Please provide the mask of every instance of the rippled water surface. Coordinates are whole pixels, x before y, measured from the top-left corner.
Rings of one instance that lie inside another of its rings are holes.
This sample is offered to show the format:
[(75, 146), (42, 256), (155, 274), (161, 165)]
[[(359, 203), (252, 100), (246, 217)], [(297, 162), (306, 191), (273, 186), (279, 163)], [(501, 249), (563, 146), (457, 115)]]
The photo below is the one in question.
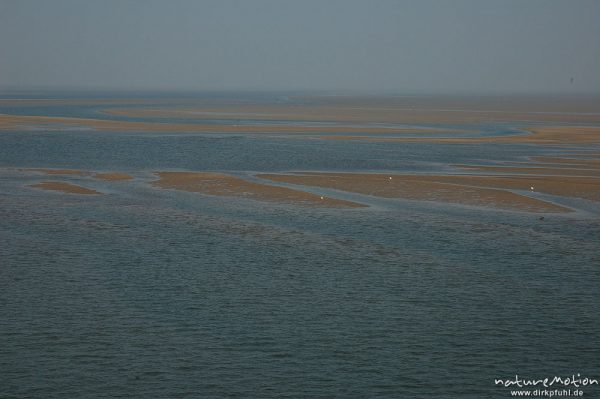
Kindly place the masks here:
[[(315, 170), (421, 172), (446, 170), (449, 164), (491, 160), (519, 160), (529, 155), (555, 151), (527, 145), (446, 145), (323, 141), (299, 137), (111, 133), (48, 131), (0, 133), (0, 397), (79, 398), (117, 397), (130, 398), (226, 397), (295, 398), (399, 398), (508, 397), (508, 391), (494, 386), (494, 378), (508, 378), (516, 374), (537, 377), (578, 374), (600, 378), (600, 217), (596, 204), (572, 200), (579, 213), (546, 216), (542, 222), (535, 214), (365, 197), (371, 207), (359, 209), (321, 209), (156, 189), (148, 184), (156, 170), (211, 170), (245, 174), (258, 171)], [(103, 196), (83, 196), (31, 189), (28, 185), (51, 178), (17, 170), (32, 167), (127, 171), (136, 178), (131, 182), (104, 182), (76, 176), (59, 178), (103, 191)], [(590, 398), (600, 389), (588, 388)]]

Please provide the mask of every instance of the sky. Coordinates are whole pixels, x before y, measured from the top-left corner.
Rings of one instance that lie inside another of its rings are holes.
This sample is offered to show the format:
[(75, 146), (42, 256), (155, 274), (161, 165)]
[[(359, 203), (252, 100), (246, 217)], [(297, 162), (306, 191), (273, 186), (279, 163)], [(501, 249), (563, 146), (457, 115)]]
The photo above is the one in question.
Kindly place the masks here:
[(194, 90), (314, 91), (412, 94), (565, 93), (600, 93), (600, 1), (596, 0), (395, 0), (97, 0), (0, 0), (0, 88), (21, 89)]

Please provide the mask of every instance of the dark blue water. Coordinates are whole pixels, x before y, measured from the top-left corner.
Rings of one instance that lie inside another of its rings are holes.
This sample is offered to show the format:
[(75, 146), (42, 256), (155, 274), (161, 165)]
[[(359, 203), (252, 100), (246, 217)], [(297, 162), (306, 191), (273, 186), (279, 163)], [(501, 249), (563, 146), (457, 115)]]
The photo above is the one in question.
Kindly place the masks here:
[[(510, 397), (507, 389), (494, 386), (494, 378), (510, 378), (517, 374), (534, 378), (576, 374), (600, 379), (600, 217), (596, 203), (562, 199), (581, 211), (568, 215), (547, 215), (543, 222), (535, 214), (396, 200), (363, 199), (372, 206), (364, 209), (319, 209), (156, 189), (148, 184), (157, 170), (213, 170), (244, 174), (257, 171), (319, 170), (359, 171), (447, 171), (447, 164), (495, 160), (516, 160), (553, 150), (523, 145), (449, 145), (340, 142), (268, 136), (175, 135), (40, 131), (0, 134), (0, 398), (87, 398), (110, 397), (137, 398), (460, 398)], [(104, 182), (85, 177), (52, 177), (16, 170), (26, 166), (131, 172), (134, 182)], [(66, 180), (105, 192), (103, 196), (80, 196), (35, 190), (26, 186), (42, 180)], [(589, 398), (600, 393), (598, 386), (584, 389)]]

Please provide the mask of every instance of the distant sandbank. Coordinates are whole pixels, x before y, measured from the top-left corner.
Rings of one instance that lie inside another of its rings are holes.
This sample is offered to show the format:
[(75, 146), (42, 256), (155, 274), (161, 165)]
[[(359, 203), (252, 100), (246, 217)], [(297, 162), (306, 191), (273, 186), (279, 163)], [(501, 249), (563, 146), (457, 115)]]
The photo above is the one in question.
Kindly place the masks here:
[[(491, 143), (564, 144), (600, 143), (600, 126), (545, 126), (525, 128), (528, 134), (476, 137), (466, 137), (463, 133), (450, 130), (427, 127), (417, 128), (332, 126), (272, 125), (259, 124), (255, 125), (209, 124), (140, 122), (77, 118), (10, 115), (0, 114), (0, 130), (40, 129), (87, 128), (105, 131), (160, 132), (234, 133), (309, 134), (324, 140), (347, 140), (381, 142), (420, 142), (464, 144)], [(391, 137), (392, 134), (418, 134), (426, 137)], [(454, 134), (453, 137), (425, 136), (434, 133)], [(385, 136), (365, 136), (365, 134), (379, 134)]]
[(134, 178), (127, 173), (119, 172), (93, 172), (80, 170), (62, 169), (36, 168), (30, 168), (28, 169), (21, 169), (22, 171), (29, 172), (36, 172), (45, 174), (50, 175), (68, 175), (89, 176), (98, 179), (109, 181), (113, 181), (130, 180)]
[(151, 108), (109, 108), (102, 112), (116, 116), (155, 118), (213, 119), (280, 120), (369, 123), (426, 123), (448, 123), (452, 124), (506, 122), (587, 122), (600, 123), (600, 97), (533, 97), (515, 96), (511, 97), (457, 96), (412, 96), (390, 97), (360, 96), (305, 96), (291, 98), (288, 103), (266, 104), (242, 104), (238, 103), (222, 104), (203, 103), (168, 107), (155, 106)]
[(57, 117), (30, 115), (16, 115), (0, 114), (0, 130), (36, 130), (40, 129), (59, 130), (66, 128), (93, 129), (103, 131), (154, 132), (222, 133), (298, 133), (310, 134), (337, 133), (372, 133), (377, 134), (412, 133), (416, 131), (433, 133), (444, 131), (443, 129), (433, 128), (420, 128), (371, 127), (337, 126), (313, 126), (286, 124), (258, 124), (254, 125), (185, 123), (144, 122), (124, 121), (100, 119), (67, 117)]
[(374, 142), (423, 142), (453, 144), (501, 143), (515, 143), (556, 145), (569, 144), (596, 144), (600, 143), (600, 126), (545, 126), (547, 127), (525, 128), (530, 134), (504, 136), (468, 137), (384, 137), (358, 136), (321, 136), (320, 138), (326, 140), (359, 140)]

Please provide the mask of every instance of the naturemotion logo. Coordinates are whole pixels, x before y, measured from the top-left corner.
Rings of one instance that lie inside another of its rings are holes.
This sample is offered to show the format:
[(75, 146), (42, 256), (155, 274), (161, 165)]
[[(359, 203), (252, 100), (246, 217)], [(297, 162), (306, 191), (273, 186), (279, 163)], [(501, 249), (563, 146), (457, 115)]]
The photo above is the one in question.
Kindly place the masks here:
[(579, 372), (577, 375), (573, 374), (570, 376), (558, 376), (539, 378), (525, 378), (518, 375), (507, 379), (494, 379), (494, 384), (501, 387), (510, 388), (510, 396), (517, 397), (579, 397), (585, 394), (580, 388), (599, 385), (598, 379), (594, 378), (582, 377)]

